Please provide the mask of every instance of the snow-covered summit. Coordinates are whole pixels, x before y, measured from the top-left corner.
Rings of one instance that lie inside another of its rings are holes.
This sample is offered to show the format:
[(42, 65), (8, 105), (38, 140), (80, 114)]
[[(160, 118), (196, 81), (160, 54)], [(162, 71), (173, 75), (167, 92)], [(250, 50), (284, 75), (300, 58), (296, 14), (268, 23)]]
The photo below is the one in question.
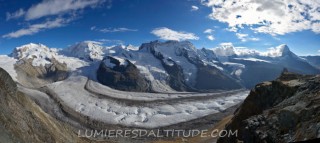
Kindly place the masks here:
[(212, 49), (217, 56), (220, 57), (228, 57), (232, 56), (245, 57), (272, 57), (270, 58), (283, 57), (289, 55), (295, 55), (295, 54), (291, 52), (289, 48), (286, 44), (282, 44), (276, 47), (272, 48), (265, 52), (261, 52), (253, 49), (249, 49), (245, 47), (234, 47), (232, 43), (224, 43), (220, 45), (218, 45), (220, 46)]
[(33, 66), (44, 66), (47, 64), (51, 64), (51, 60), (57, 56), (58, 54), (56, 49), (51, 49), (46, 46), (42, 44), (37, 44), (31, 43), (29, 44), (23, 45), (19, 47), (15, 48), (12, 54), (13, 57), (19, 60), (22, 59), (33, 59), (33, 63), (32, 61)]
[(63, 54), (67, 54), (65, 55), (76, 57), (85, 60), (93, 61), (94, 60), (102, 60), (104, 56), (104, 48), (102, 45), (102, 43), (93, 41), (85, 41), (78, 43), (63, 50)]
[(281, 57), (291, 54), (293, 54), (290, 50), (288, 46), (285, 44), (281, 44), (283, 45), (280, 45), (274, 48), (270, 48), (267, 52), (261, 53), (262, 56), (275, 57)]

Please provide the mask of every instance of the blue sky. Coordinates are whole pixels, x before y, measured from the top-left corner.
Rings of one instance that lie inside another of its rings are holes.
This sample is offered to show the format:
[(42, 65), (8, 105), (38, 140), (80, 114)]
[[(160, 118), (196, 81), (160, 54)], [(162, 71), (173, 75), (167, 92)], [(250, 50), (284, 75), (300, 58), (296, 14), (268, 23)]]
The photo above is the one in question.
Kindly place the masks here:
[(248, 0), (241, 2), (234, 0), (230, 0), (226, 2), (222, 0), (63, 0), (30, 0), (26, 1), (16, 0), (0, 0), (0, 54), (9, 54), (15, 47), (29, 43), (41, 43), (50, 47), (63, 48), (81, 41), (88, 40), (101, 41), (104, 45), (123, 44), (130, 44), (138, 46), (142, 43), (159, 39), (162, 40), (190, 40), (195, 46), (199, 48), (203, 47), (210, 48), (216, 47), (220, 44), (229, 42), (238, 47), (246, 47), (262, 51), (266, 51), (269, 47), (274, 47), (281, 44), (287, 44), (291, 50), (299, 55), (320, 54), (320, 7), (320, 2), (314, 1), (302, 3), (295, 0), (289, 2), (281, 0), (262, 0), (259, 2), (252, 2)]

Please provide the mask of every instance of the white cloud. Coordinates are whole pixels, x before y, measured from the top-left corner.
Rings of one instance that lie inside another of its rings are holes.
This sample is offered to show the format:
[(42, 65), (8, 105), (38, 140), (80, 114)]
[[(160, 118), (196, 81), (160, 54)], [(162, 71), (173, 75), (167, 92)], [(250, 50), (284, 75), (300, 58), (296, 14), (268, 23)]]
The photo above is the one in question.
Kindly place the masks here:
[(19, 10), (13, 13), (8, 13), (7, 11), (6, 15), (6, 19), (7, 21), (12, 19), (16, 19), (22, 17), (25, 13), (26, 12), (22, 9), (19, 9)]
[(83, 9), (87, 7), (94, 7), (101, 3), (105, 1), (101, 0), (57, 0), (45, 0), (38, 4), (33, 6), (27, 11), (25, 16), (26, 20), (38, 19), (39, 18), (52, 15), (57, 15), (70, 12), (71, 11), (79, 10)]
[(238, 28), (236, 27), (230, 27), (225, 29), (228, 31), (233, 32), (237, 32), (238, 30)]
[(98, 41), (103, 43), (114, 44), (120, 45), (124, 44), (124, 41), (120, 40), (106, 39), (99, 39)]
[(312, 26), (312, 31), (317, 32), (315, 33), (320, 33), (320, 22), (316, 22), (318, 23), (313, 23)]
[(207, 38), (212, 41), (216, 39), (215, 38), (213, 35), (208, 35)]
[(192, 5), (191, 7), (191, 11), (195, 11), (199, 10), (199, 7)]
[(162, 28), (157, 28), (150, 32), (153, 34), (157, 36), (161, 39), (166, 40), (175, 40), (179, 41), (188, 40), (199, 40), (199, 36), (198, 38), (195, 34), (191, 33), (189, 33), (181, 31), (175, 31), (165, 27), (160, 27)]
[(79, 13), (84, 9), (88, 7), (94, 8), (108, 2), (108, 7), (111, 6), (112, 0), (44, 0), (37, 4), (32, 5), (29, 9), (25, 10), (21, 9), (13, 13), (6, 13), (7, 20), (20, 18), (23, 17), (27, 21), (39, 19), (44, 17), (43, 22), (33, 24), (30, 22), (26, 22), (29, 26), (25, 28), (22, 28), (16, 31), (6, 34), (1, 37), (6, 38), (16, 38), (27, 35), (32, 35), (41, 31), (48, 29), (56, 28), (60, 27), (65, 26), (70, 22), (76, 19)]
[(136, 29), (131, 29), (122, 27), (120, 28), (105, 28), (101, 29), (97, 28), (94, 26), (90, 28), (92, 31), (97, 31), (105, 33), (120, 32), (134, 32), (139, 30)]
[(316, 33), (320, 33), (319, 27), (320, 13), (319, 11), (320, 7), (320, 1), (316, 0), (272, 0), (274, 1), (266, 0), (202, 0), (202, 3), (207, 6), (212, 8), (212, 13), (208, 16), (211, 18), (228, 24), (230, 28), (240, 28), (244, 26), (252, 27), (250, 28), (257, 32), (263, 33), (267, 33), (273, 35), (283, 35), (287, 33), (295, 32), (305, 30), (311, 30)]
[(320, 50), (318, 50), (318, 53), (320, 53)]
[[(43, 0), (43, 1), (39, 3), (34, 5), (27, 10), (25, 12), (23, 9), (19, 9), (19, 10), (11, 14), (7, 12), (7, 19), (11, 19), (16, 18), (23, 17), (23, 15), (26, 20), (32, 20), (37, 19), (48, 16), (52, 16), (56, 15), (67, 14), (74, 11), (78, 11), (83, 9), (87, 7), (95, 7), (102, 4), (106, 2), (106, 0)], [(111, 0), (108, 0), (109, 4), (110, 6), (111, 4)]]
[(26, 28), (23, 28), (14, 32), (9, 33), (2, 36), (4, 38), (16, 38), (27, 35), (32, 35), (39, 32), (44, 30), (49, 29), (65, 26), (68, 23), (73, 20), (72, 18), (70, 19), (57, 18), (54, 20), (49, 20), (43, 23), (35, 24), (31, 25)]
[(226, 56), (237, 55), (244, 56), (248, 55), (255, 56), (262, 55), (262, 52), (252, 49), (250, 49), (246, 47), (236, 47), (231, 43), (222, 43), (217, 47), (212, 49), (215, 53), (216, 55), (221, 56)]
[(215, 37), (211, 34), (215, 31), (212, 29), (207, 29), (202, 33), (209, 34), (205, 37), (208, 37), (206, 38), (212, 41), (215, 40)]
[(238, 38), (239, 39), (243, 42), (250, 41), (259, 41), (260, 39), (259, 38), (249, 37), (249, 35), (247, 34), (240, 33), (236, 33), (236, 35)]
[(210, 34), (215, 31), (212, 29), (206, 29), (204, 32), (204, 33), (209, 34)]

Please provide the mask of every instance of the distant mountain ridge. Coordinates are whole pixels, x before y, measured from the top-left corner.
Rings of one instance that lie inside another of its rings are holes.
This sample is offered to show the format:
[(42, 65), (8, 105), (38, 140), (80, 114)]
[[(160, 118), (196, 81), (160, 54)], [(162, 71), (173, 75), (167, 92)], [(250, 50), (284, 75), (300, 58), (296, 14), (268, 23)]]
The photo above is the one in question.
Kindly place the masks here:
[[(289, 47), (283, 44), (266, 52), (260, 52), (252, 49), (236, 48), (229, 44), (223, 44), (219, 47), (214, 49), (196, 48), (191, 42), (185, 41), (180, 42), (176, 41), (169, 41), (163, 42), (157, 41), (153, 41), (149, 43), (144, 43), (138, 48), (131, 45), (125, 46), (122, 45), (109, 47), (104, 47), (101, 43), (93, 41), (84, 41), (64, 49), (53, 49), (41, 44), (35, 44), (31, 43), (16, 48), (10, 56), (18, 61), (15, 67), (25, 67), (21, 70), (30, 73), (31, 65), (38, 71), (43, 71), (35, 78), (41, 78), (54, 77), (51, 82), (63, 80), (70, 74), (85, 74), (96, 79), (101, 83), (116, 89), (132, 91), (155, 92), (186, 91), (202, 92), (203, 91), (220, 90), (237, 89), (245, 87), (251, 88), (258, 83), (276, 78), (285, 67), (290, 71), (302, 74), (319, 74), (320, 72), (314, 61), (310, 61), (305, 57), (300, 57), (290, 51)], [(59, 76), (55, 75), (60, 72)], [(28, 66), (21, 66), (28, 64)]]

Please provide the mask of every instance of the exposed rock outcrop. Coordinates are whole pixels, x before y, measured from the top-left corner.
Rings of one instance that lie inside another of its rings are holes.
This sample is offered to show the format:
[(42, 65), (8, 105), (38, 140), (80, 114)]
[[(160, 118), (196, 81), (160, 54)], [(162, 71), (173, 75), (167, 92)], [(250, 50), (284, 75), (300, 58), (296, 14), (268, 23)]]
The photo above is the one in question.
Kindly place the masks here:
[(50, 83), (63, 80), (67, 78), (68, 76), (68, 69), (66, 64), (65, 63), (61, 63), (55, 59), (53, 58), (54, 59), (50, 59), (51, 64), (46, 64), (45, 66), (41, 65), (40, 66), (36, 66), (32, 65), (33, 59), (22, 59), (17, 62), (17, 64), (15, 64), (15, 68), (18, 74), (18, 79), (20, 83), (26, 86), (31, 87), (38, 87), (47, 83)]
[(39, 143), (45, 142), (52, 143), (61, 142), (75, 143), (81, 142), (85, 143), (90, 141), (82, 138), (78, 138), (76, 132), (67, 124), (60, 122), (46, 113), (32, 100), (27, 96), (17, 90), (17, 85), (12, 79), (7, 72), (0, 68), (0, 122), (1, 128), (5, 129), (8, 134), (9, 134), (9, 138), (4, 140), (1, 138), (0, 142), (4, 142)]
[(19, 82), (25, 86), (30, 87), (39, 87), (45, 85), (45, 84), (63, 80), (68, 77), (68, 68), (66, 63), (59, 61), (58, 49), (50, 48), (41, 44), (37, 44), (32, 43), (24, 45), (16, 47), (11, 55), (13, 57), (18, 60), (14, 66), (18, 76), (17, 78)]
[[(154, 41), (149, 43), (145, 43), (141, 45), (140, 50), (145, 50), (151, 53), (159, 60), (166, 71), (169, 75), (168, 82), (170, 87), (178, 91), (195, 91), (200, 92), (205, 91), (227, 89), (238, 89), (243, 87), (236, 80), (224, 73), (216, 67), (224, 65), (219, 64), (218, 60), (213, 51), (204, 49), (197, 49), (189, 42), (168, 41), (164, 42)], [(184, 70), (188, 70), (182, 67), (183, 64), (178, 60), (172, 60), (170, 56), (166, 55), (167, 50), (163, 50), (163, 48), (167, 48), (174, 52), (175, 56), (176, 56), (182, 59), (186, 59), (186, 62), (190, 63), (196, 70), (194, 77), (194, 82), (190, 82), (190, 77), (188, 82), (186, 79), (186, 74), (184, 74)]]
[(246, 143), (255, 143), (274, 142), (278, 143), (287, 142), (291, 142), (307, 140), (311, 140), (316, 138), (320, 138), (320, 76), (312, 76), (300, 75), (284, 71), (278, 79), (274, 81), (261, 83), (256, 86), (235, 113), (235, 115), (230, 123), (226, 125), (226, 130), (238, 130), (238, 136), (227, 137), (218, 139), (218, 143), (232, 143), (238, 140), (244, 141)]
[(129, 60), (124, 60), (123, 62), (125, 63), (122, 63), (118, 60), (112, 57), (106, 57), (101, 63), (97, 72), (97, 78), (99, 82), (110, 87), (121, 90), (128, 91), (135, 91), (146, 92), (151, 91), (151, 87), (147, 80), (140, 74), (140, 72), (135, 65), (130, 62)]

